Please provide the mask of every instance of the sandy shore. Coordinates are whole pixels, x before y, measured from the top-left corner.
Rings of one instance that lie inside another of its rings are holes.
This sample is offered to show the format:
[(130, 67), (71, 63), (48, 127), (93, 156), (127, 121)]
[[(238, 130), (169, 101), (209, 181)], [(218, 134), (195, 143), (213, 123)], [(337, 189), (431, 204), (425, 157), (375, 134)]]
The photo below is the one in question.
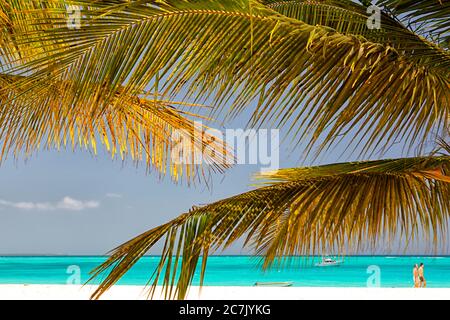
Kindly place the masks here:
[[(308, 300), (319, 299), (332, 300), (336, 299), (343, 300), (351, 300), (355, 299), (364, 300), (379, 300), (383, 299), (394, 300), (404, 299), (413, 300), (445, 300), (450, 299), (450, 289), (396, 289), (382, 288), (378, 289), (356, 288), (300, 288), (296, 287), (288, 288), (267, 288), (245, 287), (204, 287), (200, 293), (199, 288), (193, 287), (190, 291), (188, 299), (193, 300), (201, 299), (208, 300)], [(25, 300), (82, 300), (89, 299), (90, 294), (95, 290), (95, 286), (49, 285), (0, 285), (0, 300), (16, 299)], [(139, 300), (146, 299), (146, 289), (141, 286), (116, 286), (103, 296), (103, 299), (112, 300)]]

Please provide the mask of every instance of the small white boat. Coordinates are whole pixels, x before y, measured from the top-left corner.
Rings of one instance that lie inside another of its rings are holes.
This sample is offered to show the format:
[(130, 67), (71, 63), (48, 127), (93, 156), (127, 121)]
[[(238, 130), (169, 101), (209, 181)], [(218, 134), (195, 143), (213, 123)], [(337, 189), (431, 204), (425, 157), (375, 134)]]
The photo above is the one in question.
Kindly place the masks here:
[(323, 257), (321, 262), (316, 264), (315, 266), (318, 267), (335, 267), (339, 266), (344, 263), (343, 262), (342, 260), (337, 260), (330, 257)]
[(255, 286), (264, 287), (291, 287), (293, 284), (293, 282), (257, 282), (256, 281)]

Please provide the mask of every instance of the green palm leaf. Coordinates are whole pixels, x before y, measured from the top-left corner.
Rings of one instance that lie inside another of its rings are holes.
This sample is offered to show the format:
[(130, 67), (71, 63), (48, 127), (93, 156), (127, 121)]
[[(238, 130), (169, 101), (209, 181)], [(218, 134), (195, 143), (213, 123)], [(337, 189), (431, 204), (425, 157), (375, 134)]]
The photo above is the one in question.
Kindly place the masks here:
[(323, 0), (319, 1), (303, 0), (291, 0), (285, 1), (267, 0), (263, 2), (269, 7), (285, 15), (305, 22), (311, 25), (321, 25), (330, 27), (339, 32), (345, 34), (363, 36), (371, 41), (385, 44), (389, 44), (408, 56), (413, 59), (424, 59), (431, 64), (435, 63), (444, 67), (450, 67), (449, 62), (449, 55), (435, 44), (414, 33), (397, 19), (384, 11), (381, 11), (380, 29), (370, 29), (368, 26), (372, 13), (367, 11), (367, 7), (360, 5), (353, 1), (345, 0)]
[(201, 282), (204, 276), (208, 255), (225, 248), (241, 237), (246, 236), (245, 246), (250, 246), (257, 253), (265, 256), (264, 267), (268, 269), (274, 262), (276, 257), (301, 254), (310, 255), (325, 249), (342, 252), (358, 248), (368, 242), (374, 245), (382, 239), (404, 239), (408, 242), (421, 233), (437, 242), (446, 230), (450, 211), (450, 157), (428, 157), (339, 164), (307, 168), (286, 169), (260, 176), (265, 186), (200, 208), (195, 208), (168, 223), (147, 232), (115, 249), (108, 260), (93, 271), (93, 277), (108, 274), (92, 297), (97, 298), (113, 285), (151, 248), (159, 241), (165, 239), (161, 260), (152, 277), (152, 294), (162, 278), (166, 298), (184, 298), (191, 283), (201, 257)]
[(446, 140), (444, 139), (440, 139), (439, 142), (439, 144), (442, 150), (443, 149), (448, 155), (450, 152), (450, 143)]
[(417, 23), (423, 22), (431, 26), (431, 30), (428, 32), (433, 32), (450, 37), (450, 2), (446, 0), (380, 0), (379, 3), (392, 9), (396, 13), (403, 16), (404, 20), (411, 19)]
[[(361, 37), (361, 32), (343, 34), (327, 26), (318, 26), (282, 15), (256, 1), (244, 0), (214, 1), (115, 1), (98, 2), (82, 1), (65, 1), (84, 6), (85, 22), (80, 30), (68, 30), (64, 24), (66, 19), (57, 18), (64, 13), (57, 9), (50, 9), (45, 12), (56, 14), (49, 27), (45, 27), (45, 32), (29, 32), (21, 39), (20, 46), (37, 42), (49, 43), (46, 57), (34, 60), (9, 71), (15, 74), (29, 74), (29, 80), (20, 85), (23, 91), (33, 90), (44, 81), (72, 79), (75, 103), (82, 103), (101, 93), (105, 100), (114, 98), (120, 87), (128, 94), (135, 95), (158, 82), (164, 95), (172, 99), (181, 93), (195, 102), (211, 98), (215, 106), (231, 105), (230, 115), (237, 115), (253, 101), (260, 101), (252, 117), (255, 125), (268, 124), (278, 127), (288, 125), (297, 142), (310, 139), (310, 148), (322, 140), (320, 151), (353, 129), (360, 128), (355, 147), (365, 144), (364, 151), (374, 150), (382, 144), (391, 144), (403, 138), (412, 146), (413, 142), (424, 143), (432, 132), (440, 133), (447, 124), (450, 102), (449, 58), (447, 53), (414, 37), (415, 51), (431, 50), (434, 55), (412, 55), (413, 45), (407, 45), (401, 50), (387, 40), (379, 42)], [(440, 63), (430, 63), (430, 56), (439, 59)], [(324, 7), (320, 1), (315, 6)]]

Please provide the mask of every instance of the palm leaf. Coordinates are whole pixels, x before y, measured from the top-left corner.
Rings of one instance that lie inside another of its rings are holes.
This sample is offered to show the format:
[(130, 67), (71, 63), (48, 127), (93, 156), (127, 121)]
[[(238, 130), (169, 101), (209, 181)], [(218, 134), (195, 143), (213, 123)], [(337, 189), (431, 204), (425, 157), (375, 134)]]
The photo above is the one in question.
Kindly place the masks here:
[(439, 141), (439, 144), (442, 150), (443, 149), (448, 155), (450, 152), (450, 143), (445, 139), (441, 138)]
[[(177, 102), (168, 101), (156, 96), (126, 96), (121, 92), (117, 92), (117, 100), (106, 104), (99, 95), (91, 105), (79, 105), (69, 104), (72, 97), (71, 84), (67, 82), (50, 82), (41, 90), (24, 95), (14, 86), (17, 81), (23, 81), (20, 77), (0, 74), (0, 140), (2, 144), (0, 161), (4, 161), (10, 153), (28, 156), (41, 147), (48, 148), (55, 147), (59, 149), (70, 145), (74, 148), (78, 146), (97, 151), (97, 145), (101, 143), (113, 158), (118, 155), (123, 161), (128, 155), (135, 161), (145, 161), (149, 170), (155, 169), (163, 177), (168, 171), (175, 182), (184, 179), (188, 182), (208, 179), (208, 172), (222, 172), (229, 166), (226, 157), (230, 155), (223, 142), (209, 134), (205, 126), (196, 124), (193, 120), (203, 120), (196, 115), (176, 109)], [(175, 150), (185, 153), (185, 157), (192, 161), (181, 161), (172, 154)], [(204, 155), (204, 162), (194, 161), (198, 153)], [(183, 145), (183, 141), (189, 144)]]
[[(85, 102), (100, 94), (107, 100), (114, 98), (120, 87), (128, 94), (135, 95), (159, 82), (163, 94), (171, 99), (184, 92), (184, 101), (203, 102), (210, 98), (218, 109), (231, 103), (230, 116), (238, 114), (253, 101), (259, 102), (251, 122), (256, 125), (268, 124), (277, 127), (288, 125), (297, 142), (309, 139), (311, 148), (321, 140), (321, 151), (356, 127), (360, 134), (355, 140), (354, 148), (364, 143), (364, 152), (389, 145), (400, 139), (405, 139), (408, 145), (423, 144), (433, 131), (439, 133), (447, 123), (450, 102), (448, 54), (414, 39), (415, 43), (436, 53), (433, 57), (439, 57), (441, 63), (430, 63), (428, 56), (418, 54), (416, 59), (407, 49), (399, 50), (393, 45), (339, 32), (327, 26), (318, 26), (284, 16), (258, 2), (247, 0), (211, 1), (115, 1), (98, 2), (82, 1), (66, 1), (84, 6), (85, 23), (80, 30), (70, 30), (63, 26), (65, 19), (57, 18), (64, 13), (56, 9), (46, 10), (47, 15), (54, 12), (55, 17), (44, 32), (29, 32), (21, 38), (21, 45), (37, 42), (49, 44), (48, 56), (21, 65), (9, 72), (29, 75), (29, 80), (21, 84), (21, 91), (33, 91), (45, 81), (72, 79), (75, 104)], [(38, 24), (31, 16), (30, 24)]]
[(392, 9), (396, 14), (403, 15), (403, 20), (411, 20), (416, 23), (426, 23), (427, 26), (431, 26), (431, 29), (427, 32), (436, 32), (441, 35), (445, 35), (446, 37), (450, 37), (450, 2), (446, 0), (380, 0), (379, 3)]
[(444, 68), (450, 68), (450, 58), (449, 54), (435, 44), (414, 33), (397, 20), (396, 18), (381, 10), (380, 29), (369, 29), (368, 24), (370, 17), (366, 7), (349, 0), (323, 0), (319, 1), (303, 0), (289, 0), (287, 1), (267, 0), (263, 2), (269, 7), (285, 15), (307, 23), (311, 25), (321, 25), (329, 27), (341, 33), (351, 35), (360, 35), (371, 41), (379, 43), (392, 45), (396, 49), (406, 55), (411, 59), (424, 60), (430, 65), (440, 65)]
[(1, 1), (0, 2), (0, 25), (2, 28), (2, 29), (6, 27), (10, 22), (8, 17), (5, 11), (6, 6), (6, 2), (3, 0)]
[[(2, 70), (6, 66), (16, 65), (42, 57), (49, 51), (57, 49), (59, 45), (58, 41), (48, 42), (42, 42), (36, 39), (34, 42), (24, 42), (22, 36), (29, 33), (40, 32), (53, 27), (51, 21), (56, 18), (61, 19), (66, 17), (67, 4), (64, 0), (52, 1), (40, 1), (18, 0), (11, 1), (7, 0), (0, 0), (0, 59)], [(30, 23), (32, 20), (39, 22), (35, 24)], [(56, 15), (55, 11), (60, 11), (61, 13)]]
[(224, 249), (241, 237), (246, 236), (245, 246), (249, 246), (258, 254), (264, 255), (264, 268), (271, 267), (277, 257), (296, 255), (310, 255), (326, 250), (341, 252), (357, 250), (368, 242), (373, 246), (383, 240), (404, 239), (408, 242), (420, 234), (430, 238), (437, 244), (446, 230), (449, 216), (450, 157), (425, 157), (327, 165), (318, 167), (287, 169), (258, 176), (264, 186), (252, 191), (199, 208), (195, 208), (168, 223), (151, 230), (118, 247), (107, 261), (93, 271), (93, 277), (107, 275), (92, 297), (98, 298), (121, 278), (143, 255), (159, 241), (165, 239), (161, 260), (151, 279), (152, 295), (158, 284), (164, 285), (166, 298), (184, 298), (191, 283), (196, 269), (201, 259), (201, 284), (203, 280), (207, 259), (211, 253)]

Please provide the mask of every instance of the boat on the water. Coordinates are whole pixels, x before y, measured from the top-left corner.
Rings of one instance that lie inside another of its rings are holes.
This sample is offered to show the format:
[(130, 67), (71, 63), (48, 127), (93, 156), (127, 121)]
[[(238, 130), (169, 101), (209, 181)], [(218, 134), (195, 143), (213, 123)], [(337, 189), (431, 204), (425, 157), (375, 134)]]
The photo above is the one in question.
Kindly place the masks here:
[(293, 282), (257, 282), (256, 281), (255, 286), (262, 287), (291, 287), (293, 284)]
[(318, 267), (335, 267), (339, 266), (344, 263), (343, 262), (342, 260), (337, 260), (333, 258), (329, 257), (322, 257), (322, 261), (321, 262), (316, 264), (315, 266)]

